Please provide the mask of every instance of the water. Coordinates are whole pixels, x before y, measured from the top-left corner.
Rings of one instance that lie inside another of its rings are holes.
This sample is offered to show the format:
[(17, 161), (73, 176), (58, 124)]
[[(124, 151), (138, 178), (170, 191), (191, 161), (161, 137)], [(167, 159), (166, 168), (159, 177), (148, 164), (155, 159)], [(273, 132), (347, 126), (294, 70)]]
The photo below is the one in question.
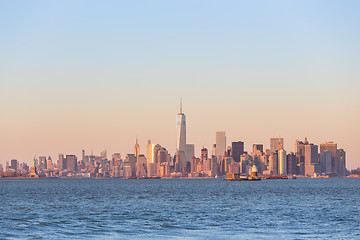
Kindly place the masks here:
[(1, 179), (0, 184), (0, 239), (65, 239), (235, 239), (360, 239), (360, 179), (314, 179), (264, 180), (257, 182), (228, 182), (221, 179), (187, 179), (133, 180), (111, 179), (21, 179), (7, 180)]

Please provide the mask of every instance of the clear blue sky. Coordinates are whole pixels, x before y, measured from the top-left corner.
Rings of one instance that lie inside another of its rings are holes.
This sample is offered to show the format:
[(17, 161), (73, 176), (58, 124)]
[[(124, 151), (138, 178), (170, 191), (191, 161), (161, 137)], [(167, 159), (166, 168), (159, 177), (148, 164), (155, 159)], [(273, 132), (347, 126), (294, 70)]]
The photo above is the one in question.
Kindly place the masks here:
[(175, 146), (175, 120), (180, 96), (184, 98), (184, 110), (188, 117), (188, 141), (196, 144), (196, 152), (203, 145), (210, 147), (215, 140), (215, 130), (226, 130), (229, 141), (244, 140), (249, 151), (252, 143), (263, 143), (268, 146), (270, 136), (284, 136), (287, 150), (292, 152), (295, 139), (307, 136), (313, 142), (335, 141), (346, 150), (350, 167), (359, 167), (360, 103), (360, 1), (352, 1), (8, 1), (0, 0), (0, 107), (2, 111), (0, 122), (0, 162), (4, 163), (12, 158), (30, 162), (33, 155), (52, 155), (55, 160), (58, 153), (80, 154), (81, 149), (100, 151), (106, 147), (110, 153), (120, 151), (123, 155), (132, 151), (135, 135), (139, 135), (143, 150), (148, 137), (173, 151)]

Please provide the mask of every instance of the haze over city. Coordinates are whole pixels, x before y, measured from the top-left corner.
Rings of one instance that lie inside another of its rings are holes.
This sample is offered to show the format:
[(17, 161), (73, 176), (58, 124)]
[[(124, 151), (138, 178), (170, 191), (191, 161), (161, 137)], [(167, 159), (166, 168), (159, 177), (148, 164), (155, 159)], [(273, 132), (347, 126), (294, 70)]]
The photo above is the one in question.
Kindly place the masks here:
[(360, 3), (356, 1), (339, 2), (331, 1), (264, 2), (218, 1), (171, 2), (163, 1), (124, 2), (108, 1), (111, 6), (90, 1), (64, 1), (58, 2), (36, 1), (1, 1), (0, 6), (0, 106), (2, 113), (0, 120), (0, 164), (14, 159), (31, 164), (34, 155), (52, 156), (55, 160), (59, 153), (80, 155), (82, 149), (98, 154), (105, 149), (110, 152), (132, 153), (137, 136), (143, 153), (148, 139), (165, 147), (173, 154), (176, 149), (176, 117), (179, 110), (179, 98), (183, 98), (183, 109), (187, 117), (187, 142), (195, 144), (195, 153), (199, 156), (202, 145), (208, 148), (215, 144), (215, 131), (226, 131), (227, 142), (243, 141), (248, 152), (256, 142), (269, 149), (269, 137), (284, 137), (286, 151), (293, 151), (295, 140), (307, 137), (312, 142), (319, 143), (333, 141), (346, 151), (347, 169), (359, 167), (358, 143), (360, 115), (359, 75), (360, 49), (358, 44), (360, 37), (358, 10)]

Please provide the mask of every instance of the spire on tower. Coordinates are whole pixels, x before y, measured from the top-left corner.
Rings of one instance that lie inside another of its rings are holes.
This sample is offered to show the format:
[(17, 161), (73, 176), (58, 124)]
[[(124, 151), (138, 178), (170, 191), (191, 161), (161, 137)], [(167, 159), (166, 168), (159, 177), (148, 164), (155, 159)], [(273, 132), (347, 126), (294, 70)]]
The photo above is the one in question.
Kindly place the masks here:
[(182, 114), (182, 98), (180, 98), (180, 114)]

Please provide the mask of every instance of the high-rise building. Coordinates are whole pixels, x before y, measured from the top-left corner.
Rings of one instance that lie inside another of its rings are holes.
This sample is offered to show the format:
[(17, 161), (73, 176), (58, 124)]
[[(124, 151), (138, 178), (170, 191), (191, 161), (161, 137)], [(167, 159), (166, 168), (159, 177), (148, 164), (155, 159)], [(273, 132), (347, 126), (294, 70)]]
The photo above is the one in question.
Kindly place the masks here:
[(309, 145), (305, 145), (305, 175), (311, 175), (315, 173), (319, 173), (318, 154), (318, 145), (310, 144)]
[(309, 144), (309, 143), (306, 137), (305, 138), (304, 142), (297, 140), (295, 142), (295, 154), (302, 156), (304, 156), (305, 152), (304, 154), (304, 146)]
[(39, 156), (39, 164), (38, 166), (40, 170), (45, 169), (46, 169), (47, 165), (46, 156)]
[(59, 154), (58, 162), (57, 163), (57, 167), (61, 169), (66, 169), (66, 167), (64, 167), (64, 155), (63, 154)]
[(201, 150), (201, 159), (204, 160), (208, 159), (208, 149), (203, 147)]
[(147, 150), (147, 156), (146, 154), (147, 159), (147, 163), (155, 163), (155, 158), (154, 154), (155, 156), (154, 150), (155, 144), (152, 144), (150, 139), (149, 141), (148, 139)]
[(177, 151), (183, 151), (185, 154), (186, 156), (186, 117), (184, 113), (182, 111), (182, 102), (180, 102), (180, 112), (178, 113), (177, 120)]
[(191, 162), (192, 157), (194, 157), (195, 153), (195, 148), (194, 144), (186, 144), (186, 160), (187, 162)]
[(244, 142), (239, 141), (237, 142), (232, 142), (232, 157), (235, 162), (240, 162), (240, 157), (244, 152)]
[(326, 150), (330, 152), (331, 152), (331, 158), (332, 156), (331, 163), (331, 172), (336, 173), (338, 172), (338, 159), (336, 157), (337, 148), (337, 144), (333, 142), (328, 142), (320, 144), (320, 152), (322, 152)]
[(134, 147), (134, 154), (136, 158), (139, 156), (140, 152), (140, 147), (138, 143), (138, 138), (136, 138), (136, 143)]
[(254, 153), (258, 151), (263, 152), (263, 144), (253, 144), (253, 151)]
[(141, 177), (143, 177), (147, 175), (146, 172), (147, 166), (147, 162), (146, 157), (142, 154), (141, 154), (137, 157), (136, 168), (136, 176)]
[(226, 136), (224, 131), (218, 131), (220, 132), (216, 132), (216, 148), (215, 153), (216, 151), (216, 155), (220, 160), (220, 156), (224, 156), (226, 149)]
[(135, 167), (136, 163), (136, 156), (133, 154), (127, 154), (124, 162), (124, 166), (129, 166), (124, 170), (126, 171), (125, 174), (126, 177), (132, 177), (136, 176), (136, 171)]
[(270, 148), (271, 152), (275, 152), (277, 149), (278, 151), (284, 148), (284, 138), (277, 137), (279, 138), (270, 138)]
[(18, 170), (18, 161), (16, 159), (12, 159), (11, 162), (10, 168), (14, 170), (16, 173)]
[(292, 152), (290, 152), (287, 156), (287, 170), (288, 174), (293, 175), (299, 175), (298, 167), (297, 164), (297, 160), (296, 155)]
[(344, 150), (342, 149), (338, 149), (337, 152), (336, 157), (338, 164), (337, 172), (338, 176), (345, 176), (346, 170), (346, 154)]
[(325, 150), (321, 152), (320, 151), (319, 160), (320, 160), (320, 164), (321, 172), (326, 173), (330, 173), (332, 171), (331, 168), (331, 161), (332, 159), (331, 152)]
[(216, 156), (217, 158), (216, 153), (216, 144), (213, 144), (213, 146), (211, 150), (211, 154), (212, 156)]
[(278, 152), (277, 149), (274, 153), (273, 151), (269, 157), (269, 169), (271, 174), (274, 175), (278, 175)]
[(278, 155), (279, 161), (278, 160), (279, 166), (279, 174), (282, 175), (287, 175), (287, 167), (286, 162), (287, 164), (286, 157), (286, 151), (283, 149), (282, 149), (278, 151)]
[(66, 157), (63, 162), (67, 163), (66, 164), (66, 167), (63, 169), (67, 169), (67, 170), (72, 172), (77, 171), (77, 157), (74, 155), (66, 155)]

